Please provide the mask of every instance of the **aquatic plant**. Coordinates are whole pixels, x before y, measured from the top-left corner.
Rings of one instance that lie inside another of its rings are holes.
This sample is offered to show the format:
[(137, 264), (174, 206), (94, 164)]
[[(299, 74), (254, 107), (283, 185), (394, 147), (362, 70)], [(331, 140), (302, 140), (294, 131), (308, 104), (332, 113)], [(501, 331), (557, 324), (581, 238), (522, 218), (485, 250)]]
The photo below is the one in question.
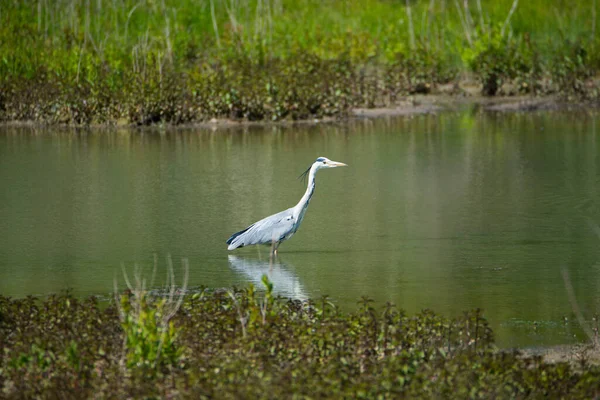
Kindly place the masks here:
[[(590, 364), (578, 367), (563, 363), (548, 364), (539, 357), (526, 357), (515, 351), (500, 351), (493, 345), (493, 334), (479, 309), (453, 319), (445, 318), (427, 310), (411, 317), (388, 302), (381, 310), (367, 297), (360, 299), (356, 312), (344, 313), (331, 305), (329, 299), (302, 302), (273, 297), (269, 282), (265, 279), (266, 291), (253, 288), (211, 291), (201, 288), (192, 289), (171, 319), (173, 357), (167, 356), (164, 344), (160, 364), (151, 358), (152, 351), (135, 352), (137, 348), (156, 344), (155, 340), (140, 339), (129, 340), (130, 328), (123, 321), (119, 310), (127, 307), (114, 302), (102, 307), (95, 298), (81, 300), (68, 293), (37, 299), (11, 299), (0, 296), (0, 340), (0, 393), (6, 398), (157, 397), (232, 398), (331, 397), (518, 397), (543, 397), (593, 398), (600, 393), (600, 368)], [(142, 315), (157, 317), (164, 306), (164, 297), (145, 293)], [(150, 323), (136, 326), (152, 332), (161, 332)], [(148, 368), (139, 370), (140, 360), (149, 360)], [(132, 356), (123, 362), (123, 351)]]
[[(125, 367), (151, 377), (160, 369), (168, 367), (178, 366), (181, 359), (182, 350), (178, 347), (176, 341), (179, 331), (171, 320), (177, 312), (182, 303), (187, 287), (189, 268), (187, 260), (182, 260), (184, 271), (183, 285), (180, 289), (176, 284), (172, 261), (170, 255), (167, 259), (167, 282), (163, 292), (166, 296), (156, 299), (150, 299), (146, 289), (146, 281), (142, 278), (140, 270), (136, 264), (134, 274), (136, 284), (132, 285), (124, 268), (123, 273), (128, 289), (126, 293), (119, 295), (116, 289), (117, 285), (115, 281), (115, 303), (118, 307), (121, 324), (124, 334)], [(156, 275), (157, 263), (157, 257), (155, 256), (152, 278)]]

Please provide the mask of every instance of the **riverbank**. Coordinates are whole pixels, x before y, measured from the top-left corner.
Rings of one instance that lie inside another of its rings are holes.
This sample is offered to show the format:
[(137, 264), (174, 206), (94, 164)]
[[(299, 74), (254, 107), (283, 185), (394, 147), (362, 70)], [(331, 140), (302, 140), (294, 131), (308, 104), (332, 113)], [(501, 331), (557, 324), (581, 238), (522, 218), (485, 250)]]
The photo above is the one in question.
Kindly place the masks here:
[(241, 290), (199, 291), (186, 296), (175, 290), (165, 297), (152, 297), (140, 290), (131, 291), (102, 308), (94, 298), (80, 299), (64, 294), (41, 300), (0, 298), (0, 346), (4, 349), (0, 364), (0, 389), (4, 397), (49, 397), (66, 398), (115, 397), (274, 398), (297, 396), (320, 397), (514, 397), (545, 397), (594, 398), (600, 391), (600, 368), (592, 363), (547, 362), (535, 355), (498, 351), (494, 345), (493, 334), (481, 311), (476, 310), (450, 320), (427, 310), (410, 317), (389, 303), (382, 309), (375, 309), (368, 298), (362, 298), (355, 313), (342, 313), (326, 298), (303, 302), (272, 297), (272, 284), (263, 278), (267, 291), (257, 293), (252, 287)]
[(315, 2), (310, 0), (295, 1), (222, 2), (164, 1), (158, 3), (127, 0), (120, 3), (97, 1), (95, 5), (72, 0), (48, 4), (40, 2), (36, 8), (21, 2), (7, 4), (0, 15), (0, 122), (31, 121), (38, 123), (84, 126), (97, 125), (173, 125), (207, 123), (214, 119), (250, 122), (263, 121), (303, 121), (328, 118), (346, 119), (358, 109), (399, 109), (413, 95), (450, 95), (459, 103), (463, 97), (528, 96), (547, 99), (558, 98), (561, 103), (595, 103), (599, 100), (600, 36), (596, 26), (596, 2), (588, 0), (569, 5), (536, 1), (521, 4), (516, 0), (455, 2), (435, 1), (394, 2), (371, 0), (368, 7), (358, 1)]
[(358, 108), (351, 110), (351, 116), (356, 117), (374, 118), (379, 117), (424, 114), (449, 111), (459, 111), (467, 109), (489, 112), (525, 112), (551, 110), (563, 111), (589, 109), (596, 109), (600, 106), (598, 102), (567, 100), (559, 96), (536, 97), (532, 96), (498, 96), (490, 97), (473, 94), (464, 93), (460, 95), (443, 94), (435, 95), (418, 95), (407, 97), (405, 101), (389, 107), (381, 108)]
[[(151, 125), (178, 127), (218, 128), (229, 128), (249, 126), (314, 124), (387, 117), (410, 116), (427, 114), (471, 110), (482, 112), (516, 112), (597, 110), (600, 106), (600, 102), (568, 100), (560, 96), (551, 96), (537, 97), (524, 95), (514, 96), (497, 96), (491, 97), (464, 93), (460, 95), (447, 94), (411, 95), (399, 100), (395, 103), (382, 107), (364, 108), (360, 107), (350, 109), (342, 116), (312, 116), (302, 119), (258, 120), (223, 118), (215, 118), (195, 120), (175, 124), (160, 122)], [(131, 123), (123, 118), (116, 121), (106, 121), (102, 123), (93, 123), (81, 124), (63, 121), (42, 121), (30, 119), (22, 120), (8, 120), (0, 121), (0, 126), (28, 127), (45, 126), (53, 126), (99, 128), (115, 127), (122, 128), (131, 128), (141, 125)]]

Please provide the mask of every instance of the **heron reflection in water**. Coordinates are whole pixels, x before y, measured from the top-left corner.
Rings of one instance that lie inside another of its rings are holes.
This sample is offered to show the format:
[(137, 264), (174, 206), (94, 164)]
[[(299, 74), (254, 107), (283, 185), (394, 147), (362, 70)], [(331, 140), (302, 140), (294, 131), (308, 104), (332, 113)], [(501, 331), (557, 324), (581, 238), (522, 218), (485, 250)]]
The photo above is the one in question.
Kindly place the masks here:
[(294, 273), (290, 271), (291, 266), (278, 260), (264, 261), (256, 259), (250, 259), (229, 255), (228, 258), (230, 268), (235, 271), (244, 275), (254, 284), (258, 287), (262, 287), (262, 279), (263, 275), (267, 276), (273, 285), (274, 293), (293, 299), (302, 300), (308, 299), (299, 279)]
[(319, 157), (300, 177), (308, 176), (308, 185), (305, 193), (297, 205), (284, 211), (278, 213), (267, 217), (256, 222), (245, 229), (235, 233), (227, 240), (228, 250), (233, 250), (244, 246), (260, 244), (271, 245), (271, 254), (276, 256), (279, 245), (284, 241), (291, 238), (299, 228), (315, 190), (315, 174), (321, 169), (348, 166), (344, 163), (332, 161), (324, 157)]

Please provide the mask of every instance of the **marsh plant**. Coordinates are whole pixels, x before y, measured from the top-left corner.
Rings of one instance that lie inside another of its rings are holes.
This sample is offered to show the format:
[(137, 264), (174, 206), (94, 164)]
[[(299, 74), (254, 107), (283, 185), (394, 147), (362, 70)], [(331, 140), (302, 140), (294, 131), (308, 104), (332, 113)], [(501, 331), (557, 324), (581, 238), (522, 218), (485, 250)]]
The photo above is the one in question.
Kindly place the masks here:
[[(123, 275), (128, 288), (125, 294), (120, 294), (115, 288), (115, 303), (119, 312), (120, 322), (124, 335), (124, 366), (129, 370), (141, 371), (145, 374), (153, 375), (160, 369), (166, 367), (178, 367), (181, 361), (182, 351), (177, 344), (177, 337), (179, 332), (172, 320), (182, 303), (186, 292), (189, 268), (186, 258), (182, 260), (184, 275), (181, 287), (176, 284), (172, 260), (170, 255), (167, 259), (167, 276), (165, 286), (161, 292), (163, 296), (151, 296), (146, 287), (146, 281), (142, 276), (141, 271), (136, 264), (134, 274), (134, 285), (130, 281), (127, 273), (123, 267)], [(152, 286), (157, 267), (157, 259), (155, 255), (154, 266), (150, 286)]]
[(300, 301), (274, 297), (269, 281), (265, 279), (262, 288), (215, 290), (193, 287), (185, 297), (178, 296), (177, 290), (135, 291), (102, 306), (94, 297), (82, 300), (68, 293), (43, 298), (10, 299), (0, 296), (0, 392), (2, 398), (157, 398), (262, 398), (317, 397), (387, 398), (410, 397), (463, 398), (538, 398), (545, 397), (594, 398), (600, 394), (600, 368), (592, 364), (545, 363), (541, 357), (527, 357), (515, 351), (499, 351), (494, 345), (492, 332), (480, 309), (449, 319), (426, 310), (410, 317), (391, 303), (379, 306), (366, 296), (359, 300), (356, 311), (347, 313), (334, 306), (327, 297), (314, 301)]
[(4, 2), (0, 7), (0, 121), (37, 121), (66, 124), (179, 124), (221, 118), (240, 120), (270, 120), (345, 117), (353, 107), (373, 107), (395, 105), (399, 98), (418, 93), (434, 93), (445, 84), (452, 83), (456, 93), (469, 94), (460, 84), (474, 80), (484, 95), (509, 94), (557, 95), (576, 100), (596, 100), (599, 94), (596, 76), (600, 70), (596, 0), (568, 1), (468, 0), (370, 1), (366, 8), (363, 1), (268, 0), (152, 1), (90, 1), (72, 0), (53, 2), (39, 0)]

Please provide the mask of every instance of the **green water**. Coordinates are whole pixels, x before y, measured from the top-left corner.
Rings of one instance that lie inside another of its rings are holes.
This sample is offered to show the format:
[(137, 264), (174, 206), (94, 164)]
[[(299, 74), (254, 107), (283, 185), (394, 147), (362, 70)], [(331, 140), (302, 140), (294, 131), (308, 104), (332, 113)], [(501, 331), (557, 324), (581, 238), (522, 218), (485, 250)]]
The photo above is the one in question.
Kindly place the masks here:
[[(600, 242), (589, 223), (600, 223), (600, 175), (598, 115), (591, 113), (487, 114), (465, 112), (406, 118), (372, 120), (330, 124), (212, 129), (142, 130), (67, 130), (0, 127), (0, 294), (12, 296), (42, 295), (70, 288), (77, 294), (110, 295), (115, 277), (123, 284), (121, 265), (131, 272), (137, 263), (149, 277), (155, 254), (160, 264), (156, 285), (163, 284), (167, 254), (173, 257), (176, 275), (181, 278), (180, 259), (186, 257), (190, 265), (189, 286), (221, 287), (259, 282), (262, 273), (269, 273), (278, 293), (299, 298), (317, 298), (327, 293), (343, 309), (353, 309), (360, 296), (369, 295), (380, 305), (389, 300), (411, 313), (426, 307), (450, 316), (475, 307), (483, 308), (502, 346), (525, 346), (570, 343), (584, 338), (574, 323), (563, 324), (574, 319), (561, 271), (567, 269), (578, 304), (587, 320), (600, 310)], [(317, 188), (302, 226), (296, 235), (280, 247), (280, 257), (270, 269), (267, 248), (250, 247), (228, 254), (225, 241), (230, 234), (261, 218), (296, 204), (306, 188), (296, 177), (320, 155), (351, 166), (317, 173)]]

